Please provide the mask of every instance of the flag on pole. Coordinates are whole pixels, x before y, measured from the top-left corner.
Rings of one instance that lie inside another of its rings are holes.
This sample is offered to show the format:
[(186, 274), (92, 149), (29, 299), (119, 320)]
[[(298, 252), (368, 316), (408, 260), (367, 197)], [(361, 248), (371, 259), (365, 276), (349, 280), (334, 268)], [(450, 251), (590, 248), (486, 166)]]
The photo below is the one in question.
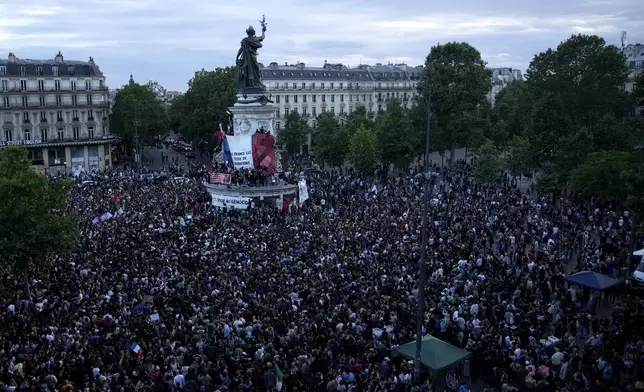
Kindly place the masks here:
[(130, 342), (127, 346), (127, 348), (141, 356), (143, 355), (143, 351), (141, 348), (138, 344), (134, 342)]

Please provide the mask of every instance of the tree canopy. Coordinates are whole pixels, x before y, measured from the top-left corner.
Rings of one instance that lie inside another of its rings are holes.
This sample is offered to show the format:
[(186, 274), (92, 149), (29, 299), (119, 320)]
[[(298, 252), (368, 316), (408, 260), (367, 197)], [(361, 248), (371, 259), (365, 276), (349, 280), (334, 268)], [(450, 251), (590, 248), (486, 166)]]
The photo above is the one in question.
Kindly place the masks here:
[[(458, 147), (475, 147), (484, 141), (481, 134), (488, 120), (482, 118), (481, 106), (485, 105), (488, 94), (491, 88), (491, 74), (477, 49), (464, 42), (453, 42), (432, 47), (427, 57), (420, 86), (421, 99), (419, 103), (426, 109), (429, 103), (436, 124), (432, 129), (432, 143), (452, 151)], [(423, 113), (422, 108), (419, 113)]]
[(313, 134), (313, 150), (317, 158), (322, 162), (331, 166), (341, 166), (345, 161), (349, 148), (350, 137), (347, 127), (341, 126), (337, 118), (329, 112), (323, 112), (317, 118), (317, 126)]
[(186, 93), (174, 100), (169, 110), (171, 123), (174, 131), (188, 139), (200, 143), (212, 143), (215, 139), (215, 134), (220, 124), (225, 128), (229, 122), (228, 108), (235, 103), (237, 89), (236, 84), (236, 70), (232, 66), (208, 71), (204, 69), (196, 72), (194, 76), (188, 83), (189, 87)]
[(130, 82), (118, 90), (115, 97), (111, 115), (110, 124), (113, 133), (121, 137), (125, 144), (132, 145), (137, 134), (139, 138), (139, 144), (149, 143), (156, 139), (159, 135), (165, 135), (168, 131), (169, 127), (168, 114), (164, 103), (160, 101), (152, 90), (148, 86)]
[(20, 273), (27, 279), (30, 270), (37, 268), (49, 258), (71, 252), (77, 244), (78, 233), (78, 216), (68, 210), (67, 202), (70, 190), (74, 185), (73, 181), (60, 180), (56, 183), (48, 182), (45, 177), (33, 170), (26, 149), (22, 146), (10, 146), (0, 150), (0, 197), (4, 201), (0, 205), (0, 259), (10, 264), (11, 268)]
[(284, 126), (277, 131), (277, 143), (289, 153), (292, 154), (296, 154), (300, 153), (300, 150), (305, 141), (309, 131), (309, 127), (307, 121), (298, 114), (298, 112), (293, 110), (288, 113)]
[(350, 140), (349, 155), (349, 159), (359, 173), (366, 175), (372, 175), (380, 158), (380, 148), (378, 144), (378, 138), (375, 132), (366, 128), (364, 125), (359, 127), (352, 136)]

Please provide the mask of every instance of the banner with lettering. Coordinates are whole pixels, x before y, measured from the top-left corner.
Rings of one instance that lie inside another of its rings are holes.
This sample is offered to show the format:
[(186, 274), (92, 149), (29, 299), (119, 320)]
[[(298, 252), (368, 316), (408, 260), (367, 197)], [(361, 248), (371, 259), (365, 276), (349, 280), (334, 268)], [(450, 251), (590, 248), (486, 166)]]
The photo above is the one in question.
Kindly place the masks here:
[(231, 182), (231, 176), (230, 174), (222, 173), (211, 173), (210, 176), (210, 183), (217, 184), (230, 184)]
[(230, 196), (212, 193), (211, 194), (212, 202), (212, 206), (217, 207), (241, 209), (247, 209), (251, 202), (251, 198), (246, 197)]
[(232, 136), (228, 135), (226, 138), (229, 151), (229, 155), (235, 169), (250, 169), (254, 168), (252, 149), (252, 135), (244, 135)]

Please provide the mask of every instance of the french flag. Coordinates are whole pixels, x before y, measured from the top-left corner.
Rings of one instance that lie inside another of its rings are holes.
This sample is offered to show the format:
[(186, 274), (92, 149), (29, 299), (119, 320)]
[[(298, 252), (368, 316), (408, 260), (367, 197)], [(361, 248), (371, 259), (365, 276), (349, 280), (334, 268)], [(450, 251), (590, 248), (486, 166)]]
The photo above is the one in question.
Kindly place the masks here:
[(141, 356), (143, 355), (143, 351), (141, 348), (138, 344), (134, 342), (130, 342), (127, 346), (127, 348)]

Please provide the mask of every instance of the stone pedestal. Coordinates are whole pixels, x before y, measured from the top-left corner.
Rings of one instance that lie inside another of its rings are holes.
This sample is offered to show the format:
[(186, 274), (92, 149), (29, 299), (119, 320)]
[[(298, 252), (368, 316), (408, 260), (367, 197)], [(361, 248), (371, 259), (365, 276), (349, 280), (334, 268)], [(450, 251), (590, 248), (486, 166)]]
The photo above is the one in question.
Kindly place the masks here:
[(275, 121), (275, 108), (273, 103), (269, 102), (263, 94), (255, 95), (238, 95), (236, 104), (228, 109), (233, 116), (233, 125), (235, 135), (253, 135), (257, 130), (262, 129), (276, 136)]
[[(256, 94), (238, 94), (236, 102), (234, 106), (227, 108), (233, 117), (233, 130), (235, 135), (251, 135), (261, 129), (272, 134), (275, 139), (277, 138), (276, 127), (276, 109), (272, 102), (268, 101), (265, 93), (260, 93)], [(275, 159), (277, 172), (282, 172), (281, 157), (279, 151), (275, 150)]]

